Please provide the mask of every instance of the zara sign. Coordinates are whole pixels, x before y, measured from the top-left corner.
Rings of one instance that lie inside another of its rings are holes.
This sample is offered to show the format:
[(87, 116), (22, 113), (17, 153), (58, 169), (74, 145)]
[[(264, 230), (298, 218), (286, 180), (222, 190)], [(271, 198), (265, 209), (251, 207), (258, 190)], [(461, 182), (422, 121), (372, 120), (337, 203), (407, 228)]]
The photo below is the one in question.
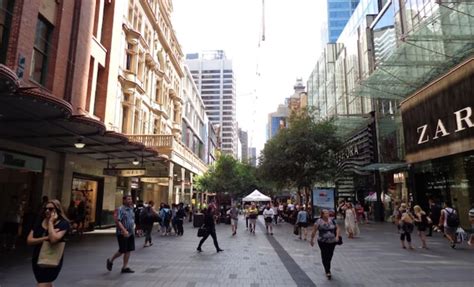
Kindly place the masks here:
[(406, 154), (406, 161), (412, 163), (474, 150), (474, 58), (459, 66), (442, 78), (421, 90), (413, 96), (402, 102), (401, 106)]

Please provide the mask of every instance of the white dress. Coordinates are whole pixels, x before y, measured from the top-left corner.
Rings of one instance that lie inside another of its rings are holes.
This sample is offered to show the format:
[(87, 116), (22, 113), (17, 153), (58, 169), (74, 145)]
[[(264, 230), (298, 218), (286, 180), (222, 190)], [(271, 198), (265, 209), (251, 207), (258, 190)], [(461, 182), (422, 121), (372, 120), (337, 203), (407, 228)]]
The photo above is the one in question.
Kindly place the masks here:
[(357, 236), (359, 234), (359, 230), (358, 226), (356, 222), (356, 217), (355, 213), (353, 209), (346, 209), (345, 214), (346, 215), (345, 220), (345, 227), (346, 233), (348, 236), (351, 232), (354, 236)]

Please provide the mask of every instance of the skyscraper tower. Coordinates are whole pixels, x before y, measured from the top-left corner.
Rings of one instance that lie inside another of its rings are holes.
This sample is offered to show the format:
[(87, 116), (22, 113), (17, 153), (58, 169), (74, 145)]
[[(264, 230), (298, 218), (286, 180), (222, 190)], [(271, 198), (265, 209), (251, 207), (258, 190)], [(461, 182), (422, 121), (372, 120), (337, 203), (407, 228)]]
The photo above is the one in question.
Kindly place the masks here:
[(343, 30), (355, 9), (359, 3), (359, 0), (327, 0), (328, 26), (328, 38), (330, 43), (335, 43)]
[(231, 60), (226, 58), (224, 51), (220, 50), (214, 50), (201, 53), (188, 54), (186, 57), (186, 62), (193, 76), (193, 78), (202, 96), (207, 114), (211, 123), (220, 126), (221, 149), (223, 153), (232, 155), (237, 158), (238, 150), (238, 135), (236, 115), (236, 97), (235, 80)]

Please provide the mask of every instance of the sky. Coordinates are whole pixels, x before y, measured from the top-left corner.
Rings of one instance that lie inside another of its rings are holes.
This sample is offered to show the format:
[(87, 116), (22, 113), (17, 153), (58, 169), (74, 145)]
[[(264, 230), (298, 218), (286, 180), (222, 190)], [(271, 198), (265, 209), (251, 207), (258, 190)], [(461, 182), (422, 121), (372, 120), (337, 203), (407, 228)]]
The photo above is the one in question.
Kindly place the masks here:
[[(232, 59), (236, 82), (237, 104), (237, 118), (239, 127), (249, 132), (249, 146), (257, 147), (257, 152), (263, 149), (266, 139), (268, 114), (275, 111), (279, 104), (283, 104), (286, 98), (293, 94), (293, 86), (299, 76), (305, 84), (322, 50), (321, 31), (326, 13), (325, 0), (265, 0), (265, 9), (262, 9), (262, 0), (173, 0), (172, 22), (179, 42), (185, 54), (207, 50), (224, 50), (228, 59)], [(266, 36), (262, 42), (262, 34)]]

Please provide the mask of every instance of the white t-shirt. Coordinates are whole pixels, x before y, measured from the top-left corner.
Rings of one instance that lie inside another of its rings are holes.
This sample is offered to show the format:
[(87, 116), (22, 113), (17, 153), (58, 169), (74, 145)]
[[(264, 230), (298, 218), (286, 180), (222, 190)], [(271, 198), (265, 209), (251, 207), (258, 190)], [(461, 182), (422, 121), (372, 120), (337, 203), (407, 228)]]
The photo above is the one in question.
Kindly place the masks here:
[(264, 209), (263, 214), (264, 218), (269, 217), (273, 218), (274, 214), (274, 213), (273, 209), (269, 208), (271, 209)]

